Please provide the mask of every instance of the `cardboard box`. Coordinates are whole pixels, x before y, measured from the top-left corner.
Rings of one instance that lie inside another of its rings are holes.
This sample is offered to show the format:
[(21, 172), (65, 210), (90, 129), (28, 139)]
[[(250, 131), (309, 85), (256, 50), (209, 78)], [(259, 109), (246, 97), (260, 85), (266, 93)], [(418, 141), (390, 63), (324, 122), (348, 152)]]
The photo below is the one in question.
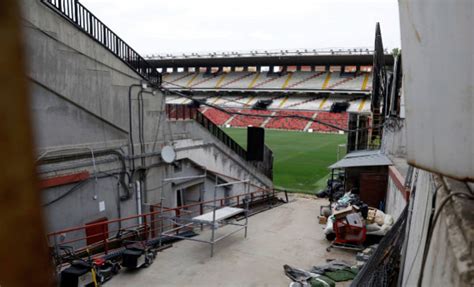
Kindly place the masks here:
[(375, 208), (369, 207), (368, 213), (367, 215), (367, 219), (366, 219), (368, 224), (370, 224), (374, 223), (376, 212), (377, 210)]
[(326, 223), (327, 225), (327, 218), (323, 216), (318, 216), (319, 220), (319, 224), (325, 225)]
[(349, 206), (343, 209), (337, 210), (333, 210), (333, 214), (336, 219), (342, 218), (351, 213), (355, 212), (355, 211), (352, 206)]

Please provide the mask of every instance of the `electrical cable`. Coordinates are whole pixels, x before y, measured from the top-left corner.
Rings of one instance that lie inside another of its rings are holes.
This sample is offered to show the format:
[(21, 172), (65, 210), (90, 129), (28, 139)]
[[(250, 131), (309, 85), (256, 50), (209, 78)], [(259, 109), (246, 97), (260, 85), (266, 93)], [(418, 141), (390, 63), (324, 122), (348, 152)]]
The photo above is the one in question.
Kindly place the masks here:
[[(102, 178), (113, 177), (119, 180), (118, 184), (120, 184), (120, 178), (115, 175), (119, 174), (121, 173), (111, 173), (100, 171), (98, 173), (94, 174), (94, 177), (91, 177), (84, 180), (78, 183), (68, 190), (59, 196), (52, 200), (42, 205), (44, 207), (48, 206), (64, 198), (73, 192), (84, 186), (92, 180), (98, 178)], [(99, 174), (103, 174), (102, 176), (98, 176)]]
[(48, 206), (62, 199), (74, 191), (84, 186), (89, 182), (90, 182), (91, 178), (89, 178), (85, 180), (80, 182), (64, 193), (52, 200), (42, 205), (44, 207)]
[[(163, 81), (163, 83), (166, 83), (175, 86), (179, 88), (184, 89), (192, 93), (197, 90), (191, 89), (193, 88), (186, 87), (182, 85), (175, 84), (171, 82)], [(244, 103), (240, 102), (239, 100), (229, 99), (225, 99), (225, 102), (221, 104), (231, 103), (229, 102), (235, 103), (240, 105), (249, 106)], [(269, 100), (274, 100), (276, 99), (285, 97), (285, 95), (278, 95), (270, 98)], [(205, 98), (206, 100), (213, 97), (216, 97), (216, 95), (213, 95), (209, 96), (204, 96), (204, 100)], [(241, 99), (245, 98), (245, 95), (244, 97), (240, 97)]]
[[(120, 174), (120, 182), (126, 194), (121, 197), (121, 200), (126, 200), (130, 198), (130, 190), (125, 180), (126, 175), (130, 181), (130, 176), (127, 171), (125, 159), (122, 153), (116, 150), (112, 149), (108, 149), (106, 150), (100, 150), (95, 152), (94, 155), (95, 157), (111, 155), (118, 157), (121, 164), (122, 171), (118, 174)], [(87, 158), (91, 155), (88, 153), (78, 153), (74, 154), (70, 154), (51, 156), (47, 158), (42, 157), (40, 160), (40, 164), (47, 164), (60, 162), (77, 160), (83, 158)], [(62, 150), (53, 150), (56, 152)], [(69, 150), (68, 148), (63, 150)]]
[(231, 111), (227, 110), (219, 106), (200, 101), (195, 99), (191, 96), (176, 91), (161, 87), (162, 92), (166, 91), (167, 92), (172, 93), (181, 97), (186, 98), (194, 102), (198, 102), (201, 105), (207, 106), (215, 109), (227, 114), (232, 115), (238, 115), (251, 117), (274, 118), (290, 118), (306, 120), (315, 122), (335, 129), (349, 133), (365, 130), (379, 128), (385, 125), (381, 124), (376, 126), (370, 126), (351, 130), (342, 128), (336, 125), (332, 124), (316, 119), (309, 117), (298, 115), (271, 115), (253, 114)]
[[(416, 260), (415, 260), (419, 253), (422, 241), (418, 241), (418, 246), (417, 244), (416, 250), (414, 254), (413, 260), (409, 269), (407, 276), (408, 279), (413, 269), (414, 264)], [(422, 228), (423, 228), (420, 234), (423, 235), (425, 228), (426, 217), (425, 215), (423, 219)], [(436, 189), (434, 193), (435, 195), (442, 186), (443, 185), (439, 185)], [(426, 200), (426, 204), (425, 209), (426, 211), (428, 208), (429, 200)], [(429, 223), (428, 225), (428, 233), (429, 231)], [(434, 200), (433, 198), (433, 200), (432, 203)]]
[(456, 196), (461, 197), (463, 197), (470, 200), (474, 200), (474, 196), (470, 194), (468, 194), (464, 192), (453, 192), (448, 195), (441, 201), (437, 211), (436, 212), (434, 216), (432, 224), (431, 223), (431, 228), (428, 232), (421, 264), (420, 275), (418, 279), (417, 286), (420, 287), (422, 286), (424, 271), (425, 266), (428, 255), (429, 252), (428, 252), (431, 242), (435, 227), (442, 210), (448, 201), (452, 199)]

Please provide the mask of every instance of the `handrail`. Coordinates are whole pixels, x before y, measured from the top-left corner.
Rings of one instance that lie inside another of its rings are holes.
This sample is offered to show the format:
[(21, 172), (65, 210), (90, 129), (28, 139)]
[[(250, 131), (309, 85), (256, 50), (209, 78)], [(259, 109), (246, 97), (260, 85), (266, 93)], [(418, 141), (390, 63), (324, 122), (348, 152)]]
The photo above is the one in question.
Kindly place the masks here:
[(86, 8), (77, 0), (40, 0), (47, 6), (70, 21), (75, 26), (115, 55), (131, 68), (152, 84), (157, 86), (161, 84), (161, 74), (154, 68), (139, 54), (124, 41), (101, 21), (91, 12)]
[[(180, 120), (193, 119), (224, 144), (240, 156), (244, 160), (248, 162), (247, 151), (226, 133), (217, 125), (195, 107), (182, 104), (167, 104), (165, 108), (168, 119)], [(254, 161), (250, 161), (255, 167), (269, 178), (273, 179), (273, 172), (272, 168), (273, 164), (273, 153), (268, 146), (264, 145), (264, 156), (265, 158), (263, 162)]]
[(203, 114), (198, 111), (195, 115), (195, 119), (199, 124), (205, 128), (212, 134), (232, 150), (245, 160), (247, 160), (247, 151), (234, 140), (219, 127)]
[(168, 119), (174, 119), (178, 120), (183, 119), (193, 119), (210, 132), (214, 136), (245, 160), (247, 160), (247, 151), (228, 135), (217, 125), (214, 123), (196, 108), (181, 104), (166, 104), (166, 112)]
[[(159, 204), (150, 205), (150, 212), (121, 218), (117, 218), (106, 221), (72, 227), (53, 232), (46, 235), (50, 247), (56, 249), (61, 245), (75, 245), (77, 253), (88, 249), (93, 250), (102, 248), (104, 253), (108, 254), (113, 246), (113, 241), (116, 236), (110, 236), (123, 230), (123, 229), (114, 225), (120, 223), (126, 226), (127, 230), (137, 229), (139, 237), (146, 239), (151, 239), (156, 238), (163, 218), (168, 217), (165, 214), (171, 213), (171, 216), (185, 219), (186, 216), (191, 216), (202, 215), (208, 206), (207, 204), (213, 202), (217, 202), (219, 206), (238, 206), (242, 204), (244, 199), (248, 199), (251, 204), (257, 203), (262, 200), (270, 200), (276, 196), (274, 189), (263, 189), (261, 188), (248, 194), (243, 194), (219, 198), (218, 199), (198, 202), (173, 208), (167, 207), (159, 208)], [(103, 230), (93, 234), (86, 234), (86, 229), (95, 227), (107, 227), (105, 231)], [(88, 239), (100, 237), (99, 236), (105, 237), (101, 240), (93, 243), (87, 243)], [(173, 223), (165, 226), (165, 230), (173, 230)], [(135, 223), (140, 217), (143, 223)], [(196, 210), (188, 210), (194, 207), (200, 207)], [(63, 237), (62, 241), (58, 241), (59, 237)], [(72, 237), (69, 241), (63, 239)], [(184, 226), (179, 229), (186, 229)]]

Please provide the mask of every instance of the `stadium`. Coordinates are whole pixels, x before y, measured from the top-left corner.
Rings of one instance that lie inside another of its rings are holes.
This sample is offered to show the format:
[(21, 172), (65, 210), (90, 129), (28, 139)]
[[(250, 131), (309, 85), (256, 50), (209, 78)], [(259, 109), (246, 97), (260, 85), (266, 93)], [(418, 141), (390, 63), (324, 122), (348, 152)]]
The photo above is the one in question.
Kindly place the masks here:
[[(9, 0), (0, 2), (0, 36), (0, 74), (2, 78), (1, 131), (2, 170), (0, 194), (2, 242), (0, 252), (8, 264), (0, 269), (0, 286), (316, 286), (474, 286), (473, 154), (472, 33), (473, 10), (470, 1), (456, 0), (450, 3), (399, 0), (402, 49), (385, 50), (382, 26), (375, 21), (369, 33), (374, 45), (370, 48), (286, 49), (143, 55), (136, 50), (91, 9), (76, 0)], [(143, 37), (148, 36), (145, 28), (135, 23), (127, 27)], [(119, 7), (106, 7), (110, 13)]]
[[(163, 88), (167, 90), (167, 107), (170, 118), (179, 119), (179, 114), (184, 105), (199, 107), (199, 111), (217, 125), (222, 127), (242, 145), (246, 144), (246, 134), (230, 128), (264, 127), (268, 136), (286, 140), (283, 145), (266, 140), (275, 153), (274, 184), (281, 189), (311, 192), (324, 187), (328, 174), (326, 167), (346, 152), (346, 147), (340, 148), (346, 141), (350, 115), (352, 115), (352, 126), (369, 126), (372, 120), (371, 107), (373, 51), (359, 49), (345, 50), (325, 51), (264, 51), (240, 52), (184, 55), (179, 57), (153, 56), (147, 57), (148, 62), (162, 73)], [(385, 51), (384, 59), (387, 70), (392, 70), (394, 57)], [(314, 133), (314, 137), (291, 133), (294, 131)], [(365, 146), (353, 146), (349, 151), (367, 149), (367, 141)], [(280, 162), (280, 150), (290, 159)], [(319, 154), (312, 152), (319, 146), (324, 147)], [(307, 152), (302, 155), (301, 149), (311, 144)], [(293, 150), (285, 148), (297, 142)], [(376, 141), (378, 129), (374, 133), (374, 141)], [(315, 164), (322, 157), (328, 159)], [(304, 168), (294, 168), (298, 166), (312, 166)], [(371, 142), (372, 149), (378, 147)], [(341, 134), (339, 135), (319, 135), (324, 134)], [(297, 154), (297, 159), (292, 153)]]

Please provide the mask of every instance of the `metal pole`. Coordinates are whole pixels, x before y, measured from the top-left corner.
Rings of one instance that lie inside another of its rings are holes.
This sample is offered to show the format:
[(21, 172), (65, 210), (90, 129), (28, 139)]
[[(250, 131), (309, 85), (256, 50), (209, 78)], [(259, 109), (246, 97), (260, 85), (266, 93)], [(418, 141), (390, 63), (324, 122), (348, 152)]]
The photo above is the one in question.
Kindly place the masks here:
[(358, 146), (359, 134), (359, 130), (358, 132), (359, 126), (359, 115), (357, 115), (356, 126), (356, 130), (358, 130), (354, 133), (356, 133), (355, 138), (355, 150), (358, 150)]
[[(135, 182), (136, 190), (136, 202), (137, 214), (139, 215), (143, 214), (142, 213), (142, 207), (141, 190), (142, 190), (141, 185), (141, 181), (137, 181)], [(141, 225), (142, 223), (142, 219), (140, 215), (138, 218), (138, 224)]]
[(160, 223), (160, 228), (159, 243), (160, 248), (162, 245), (163, 229), (163, 218), (162, 214), (163, 210), (163, 191), (165, 182), (163, 178), (162, 181), (160, 193), (160, 210), (159, 217), (161, 218)]
[(211, 228), (212, 228), (211, 241), (211, 257), (213, 257), (214, 249), (215, 228), (215, 220), (216, 214), (215, 216), (216, 208), (216, 203), (217, 191), (218, 177), (216, 174), (215, 179), (214, 194), (214, 198), (213, 203), (214, 201), (213, 208), (213, 218)]
[[(244, 238), (248, 237), (247, 236), (248, 220), (249, 202), (248, 197), (246, 201), (245, 214), (245, 231)], [(250, 191), (250, 182), (246, 182), (246, 190), (247, 198)]]

